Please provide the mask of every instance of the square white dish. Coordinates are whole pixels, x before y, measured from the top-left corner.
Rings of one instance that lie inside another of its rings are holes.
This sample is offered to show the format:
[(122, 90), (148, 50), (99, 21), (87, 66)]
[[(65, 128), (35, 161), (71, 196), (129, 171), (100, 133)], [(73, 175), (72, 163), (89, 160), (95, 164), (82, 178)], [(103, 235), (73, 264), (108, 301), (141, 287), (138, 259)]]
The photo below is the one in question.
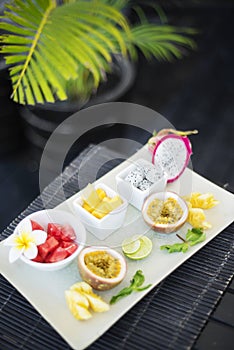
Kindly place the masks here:
[[(129, 205), (125, 221), (129, 223), (129, 228), (127, 225), (112, 235), (108, 237), (108, 244), (116, 244), (117, 235), (122, 237), (138, 232), (146, 232), (153, 242), (153, 251), (147, 258), (141, 261), (128, 261), (128, 272), (126, 277), (120, 285), (109, 291), (101, 294), (102, 298), (108, 302), (113, 295), (123, 288), (127, 286), (137, 269), (142, 269), (147, 284), (152, 282), (152, 287), (140, 293), (134, 293), (121, 300), (111, 307), (110, 311), (100, 314), (95, 314), (93, 318), (86, 322), (78, 321), (70, 314), (64, 298), (64, 291), (80, 279), (75, 262), (63, 270), (50, 273), (39, 271), (35, 275), (35, 270), (19, 261), (13, 265), (8, 263), (8, 251), (1, 242), (0, 247), (1, 261), (0, 272), (22, 294), (70, 345), (73, 349), (78, 350), (84, 349), (98, 338), (153, 288), (173, 271), (227, 227), (234, 219), (233, 209), (234, 205), (234, 195), (226, 191), (186, 168), (185, 172), (179, 180), (168, 186), (168, 190), (179, 192), (185, 194), (189, 191), (206, 192), (212, 192), (217, 200), (219, 200), (219, 205), (207, 211), (207, 221), (211, 222), (213, 226), (207, 233), (207, 237), (205, 241), (193, 247), (186, 253), (178, 253), (170, 254), (160, 250), (160, 245), (174, 243), (176, 235), (160, 236), (150, 230), (146, 231), (146, 225), (139, 215), (139, 211), (133, 207)], [(115, 175), (127, 166), (125, 162), (99, 180), (115, 190)], [(68, 210), (67, 204), (72, 206), (72, 202), (80, 195), (77, 194), (58, 206), (59, 209)], [(144, 153), (142, 148), (132, 159), (142, 158)], [(89, 242), (97, 243), (97, 239), (87, 232)]]
[[(95, 235), (98, 239), (103, 240), (115, 231), (121, 227), (124, 221), (127, 209), (128, 202), (127, 204), (127, 200), (121, 197), (123, 202), (120, 206), (103, 217), (104, 218), (99, 219), (94, 216), (82, 207), (83, 203), (82, 194), (81, 190), (81, 195), (77, 196), (79, 197), (73, 201), (73, 206), (74, 210), (78, 215), (81, 221), (88, 230)], [(102, 183), (98, 183), (100, 184), (94, 186), (95, 189), (100, 188), (104, 190), (108, 196), (112, 198), (118, 194), (114, 190)]]
[[(138, 166), (151, 169), (156, 167), (152, 163), (140, 157), (136, 162), (132, 162), (116, 175), (117, 190), (119, 194), (127, 200), (131, 204), (139, 210), (141, 210), (145, 200), (151, 193), (164, 191), (166, 186), (167, 180), (165, 172), (162, 177), (154, 183), (148, 188), (144, 190), (142, 190), (136, 187), (129, 182), (125, 180), (127, 175), (131, 172), (135, 170)], [(130, 162), (126, 161), (126, 165)], [(161, 170), (162, 174), (164, 172)]]

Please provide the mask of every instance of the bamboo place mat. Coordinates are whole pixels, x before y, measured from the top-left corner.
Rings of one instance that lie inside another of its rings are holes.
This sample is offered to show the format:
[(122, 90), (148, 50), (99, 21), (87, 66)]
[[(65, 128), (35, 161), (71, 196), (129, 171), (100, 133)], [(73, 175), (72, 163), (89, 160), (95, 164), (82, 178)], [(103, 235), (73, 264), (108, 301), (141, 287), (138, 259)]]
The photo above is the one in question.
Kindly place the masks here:
[[(234, 244), (233, 240), (234, 228), (233, 223), (194, 255), (150, 292), (135, 306), (102, 336), (88, 348), (97, 350), (132, 349), (186, 349), (191, 348), (228, 285), (234, 273)], [(0, 350), (7, 350), (70, 350), (70, 347), (60, 336), (27, 301), (4, 277), (0, 275)], [(97, 177), (102, 176), (123, 160), (119, 154), (102, 146), (90, 146), (77, 157), (65, 170), (62, 175), (54, 180), (44, 191), (43, 198), (47, 198), (46, 208), (53, 208), (63, 201), (58, 187), (62, 185), (67, 198), (79, 191), (77, 178), (80, 164), (85, 161), (87, 154), (93, 154), (92, 161), (86, 164), (87, 177), (93, 173), (93, 169), (99, 169)], [(38, 196), (28, 207), (25, 211), (18, 216), (0, 236), (0, 241), (12, 233), (16, 225), (26, 216), (35, 211), (43, 209), (42, 199)]]

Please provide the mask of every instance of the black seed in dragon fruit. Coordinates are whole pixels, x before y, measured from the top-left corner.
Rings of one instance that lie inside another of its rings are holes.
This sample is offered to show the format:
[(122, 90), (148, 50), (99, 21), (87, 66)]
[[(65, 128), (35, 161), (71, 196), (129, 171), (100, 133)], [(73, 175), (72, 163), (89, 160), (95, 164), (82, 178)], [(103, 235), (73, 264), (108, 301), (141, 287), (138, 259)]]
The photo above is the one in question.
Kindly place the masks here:
[(142, 191), (144, 191), (150, 188), (153, 184), (154, 183), (146, 179), (145, 179), (143, 180), (142, 180), (138, 186), (138, 190), (139, 189)]
[(135, 170), (131, 171), (126, 177), (125, 180), (129, 182), (134, 186), (137, 187), (141, 181), (142, 181), (144, 177), (142, 173), (142, 172)]

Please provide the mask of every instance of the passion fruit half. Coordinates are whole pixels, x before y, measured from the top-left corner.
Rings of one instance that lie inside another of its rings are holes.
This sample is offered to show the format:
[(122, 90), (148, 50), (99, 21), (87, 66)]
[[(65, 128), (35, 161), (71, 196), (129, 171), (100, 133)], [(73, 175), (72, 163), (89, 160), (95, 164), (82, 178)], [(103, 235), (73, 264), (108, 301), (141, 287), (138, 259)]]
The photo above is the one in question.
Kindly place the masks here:
[(167, 234), (178, 231), (185, 223), (188, 217), (189, 212), (188, 207), (185, 201), (177, 194), (173, 192), (168, 191), (162, 192), (154, 193), (147, 197), (143, 205), (142, 210), (142, 214), (145, 221), (151, 228), (157, 232)]
[(115, 250), (108, 247), (85, 247), (80, 253), (78, 257), (78, 268), (82, 279), (95, 289), (103, 291), (108, 290), (113, 288), (121, 282), (124, 278), (126, 274), (127, 270), (127, 265), (125, 260), (123, 256)]

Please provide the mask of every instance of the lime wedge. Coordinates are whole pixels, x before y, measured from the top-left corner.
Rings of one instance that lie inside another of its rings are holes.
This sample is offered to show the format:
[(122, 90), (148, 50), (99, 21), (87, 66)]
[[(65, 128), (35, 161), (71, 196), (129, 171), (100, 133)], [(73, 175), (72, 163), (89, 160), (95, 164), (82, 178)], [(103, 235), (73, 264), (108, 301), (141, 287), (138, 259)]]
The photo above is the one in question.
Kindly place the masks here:
[(134, 260), (139, 260), (144, 258), (148, 256), (150, 253), (152, 249), (152, 242), (148, 237), (144, 236), (143, 236), (139, 239), (140, 241), (140, 247), (135, 253), (131, 254), (126, 254), (127, 257)]
[(141, 243), (139, 237), (141, 236), (133, 236), (129, 238), (126, 238), (122, 243), (122, 249), (125, 254), (131, 254), (136, 253), (139, 249), (141, 245)]

